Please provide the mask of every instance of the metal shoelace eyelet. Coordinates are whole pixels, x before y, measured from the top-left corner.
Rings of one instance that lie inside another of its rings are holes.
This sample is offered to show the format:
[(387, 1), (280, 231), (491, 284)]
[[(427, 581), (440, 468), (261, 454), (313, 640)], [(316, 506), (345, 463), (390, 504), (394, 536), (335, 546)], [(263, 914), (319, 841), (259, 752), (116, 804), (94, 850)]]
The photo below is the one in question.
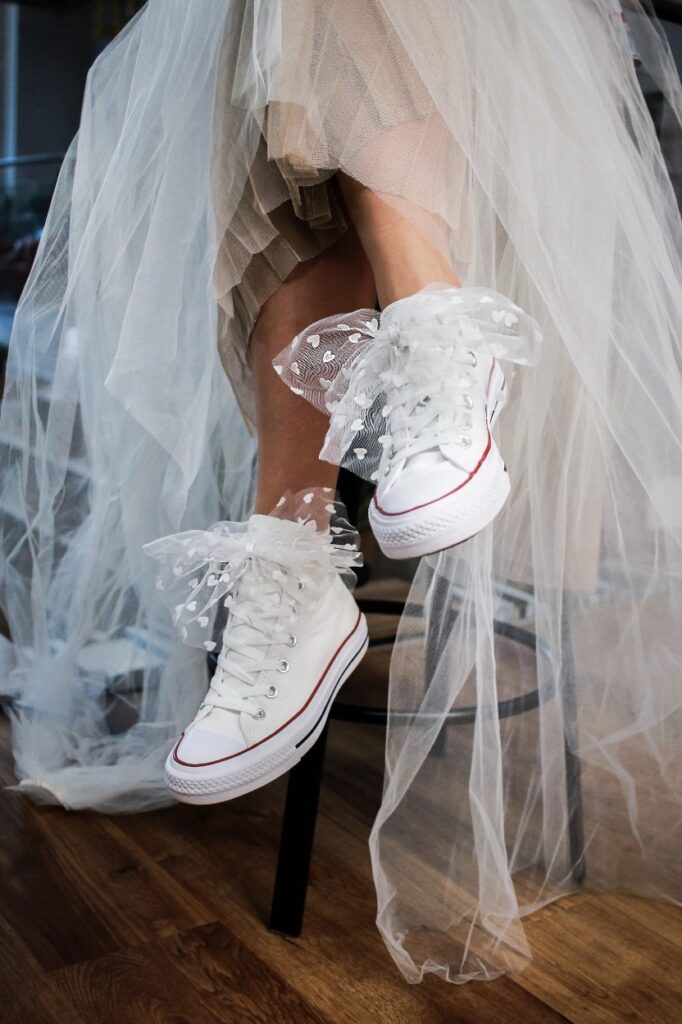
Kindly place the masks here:
[(267, 689), (266, 697), (273, 699), (277, 697), (279, 692), (278, 688), (275, 684), (270, 684)]
[(462, 446), (466, 447), (470, 447), (472, 443), (470, 436), (462, 435), (459, 442)]
[(476, 354), (473, 350), (469, 350), (468, 353), (471, 357), (471, 365), (475, 368), (478, 364), (478, 362)]
[(297, 583), (297, 587), (299, 591), (303, 591), (305, 588), (305, 581), (303, 580), (298, 580)]
[(266, 716), (266, 712), (264, 708), (260, 707), (259, 706), (256, 713), (253, 717), (258, 720), (262, 720)]
[(286, 659), (282, 659), (279, 664), (278, 671), (281, 673), (285, 673), (289, 671), (290, 664)]
[(296, 646), (297, 640), (296, 636), (290, 634), (286, 642), (285, 646), (292, 648)]

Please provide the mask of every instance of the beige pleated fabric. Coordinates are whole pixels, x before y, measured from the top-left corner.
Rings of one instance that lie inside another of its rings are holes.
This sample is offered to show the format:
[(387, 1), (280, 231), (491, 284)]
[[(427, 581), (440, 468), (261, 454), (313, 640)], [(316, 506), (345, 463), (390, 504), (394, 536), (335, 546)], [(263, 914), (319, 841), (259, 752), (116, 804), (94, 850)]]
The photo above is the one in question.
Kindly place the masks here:
[[(543, 339), (537, 365), (507, 367), (512, 394), (495, 432), (513, 484), (511, 498), (492, 526), (456, 549), (421, 559), (392, 656), (384, 795), (370, 838), (380, 933), (405, 979), (415, 983), (431, 972), (455, 984), (520, 971), (532, 956), (522, 919), (571, 891), (619, 889), (680, 903), (682, 604), (682, 231), (673, 188), (633, 64), (628, 30), (610, 0), (152, 0), (95, 63), (89, 77), (80, 132), (64, 164), (34, 270), (14, 320), (0, 437), (14, 442), (2, 455), (2, 603), (12, 631), (13, 746), (21, 793), (76, 809), (139, 812), (168, 803), (161, 767), (167, 751), (204, 696), (207, 669), (200, 652), (182, 646), (154, 586), (154, 568), (141, 547), (159, 536), (247, 516), (253, 493), (255, 446), (247, 338), (263, 303), (295, 266), (332, 243), (347, 228), (334, 175), (340, 169), (376, 191), (451, 260), (466, 285), (493, 289), (515, 302), (538, 323)], [(682, 91), (665, 38), (634, 0), (627, 12), (644, 68), (661, 91), (668, 152), (679, 147)], [(106, 710), (113, 695), (127, 706), (126, 728), (114, 729)]]

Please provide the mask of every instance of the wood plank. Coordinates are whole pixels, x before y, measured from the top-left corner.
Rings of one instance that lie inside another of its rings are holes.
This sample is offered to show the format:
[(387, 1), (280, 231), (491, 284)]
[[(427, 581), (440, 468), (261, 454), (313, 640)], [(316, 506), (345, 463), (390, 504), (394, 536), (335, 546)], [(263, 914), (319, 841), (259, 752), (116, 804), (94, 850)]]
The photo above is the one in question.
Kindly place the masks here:
[(75, 813), (48, 806), (35, 806), (21, 794), (0, 792), (0, 813), (6, 826), (0, 848), (0, 874), (4, 879), (1, 911), (43, 969), (48, 970), (106, 954), (173, 931), (182, 931), (207, 921), (197, 905), (164, 873), (160, 878), (156, 863), (134, 847), (113, 821), (95, 813)]
[(212, 922), (183, 933), (179, 933), (102, 958), (53, 972), (49, 979), (77, 1008), (79, 1020), (101, 1024), (224, 1024), (331, 1024), (298, 995), (264, 960), (242, 945), (223, 924)]
[(316, 1024), (327, 1024), (326, 1019), (318, 1015), (298, 997), (285, 980), (276, 975), (262, 959), (244, 946), (222, 924), (213, 923), (52, 973), (49, 978), (73, 1003), (83, 1021), (95, 1021), (99, 1024), (157, 1024), (185, 1021), (190, 1024), (298, 1024), (303, 1020)]
[(518, 978), (519, 983), (576, 1024), (620, 1024), (624, 1021), (654, 1022), (658, 1024), (678, 1024), (682, 1015), (682, 957), (680, 947), (681, 930), (678, 909), (621, 892), (573, 895), (550, 905), (525, 920), (526, 931), (536, 957)]
[(4, 1024), (72, 1024), (79, 1018), (73, 1005), (41, 971), (38, 964), (32, 958), (30, 952), (20, 941), (4, 918), (0, 915), (0, 1021)]

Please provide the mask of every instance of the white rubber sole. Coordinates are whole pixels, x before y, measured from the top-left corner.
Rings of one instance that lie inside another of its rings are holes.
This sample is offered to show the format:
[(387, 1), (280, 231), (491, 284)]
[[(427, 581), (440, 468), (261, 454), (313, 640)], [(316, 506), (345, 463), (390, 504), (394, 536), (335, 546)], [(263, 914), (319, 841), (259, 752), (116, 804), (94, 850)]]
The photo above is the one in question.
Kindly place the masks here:
[[(502, 509), (510, 493), (510, 479), (503, 460), (493, 440), (488, 455), (472, 479), (461, 488), (421, 507), (397, 514), (384, 514), (372, 500), (369, 507), (369, 522), (379, 547), (387, 557), (397, 560), (420, 557), (452, 547), (469, 539), (489, 524)], [(506, 400), (506, 384), (501, 370), (496, 366), (498, 372), (491, 385), (489, 423), (491, 429)]]
[(358, 623), (338, 652), (306, 708), (284, 728), (273, 736), (235, 756), (211, 766), (184, 767), (174, 760), (173, 751), (167, 757), (165, 767), (166, 784), (180, 802), (193, 804), (208, 804), (222, 802), (244, 795), (273, 781), (293, 768), (312, 747), (324, 729), (333, 701), (343, 684), (363, 657), (368, 645), (368, 630), (365, 616), (360, 614)]

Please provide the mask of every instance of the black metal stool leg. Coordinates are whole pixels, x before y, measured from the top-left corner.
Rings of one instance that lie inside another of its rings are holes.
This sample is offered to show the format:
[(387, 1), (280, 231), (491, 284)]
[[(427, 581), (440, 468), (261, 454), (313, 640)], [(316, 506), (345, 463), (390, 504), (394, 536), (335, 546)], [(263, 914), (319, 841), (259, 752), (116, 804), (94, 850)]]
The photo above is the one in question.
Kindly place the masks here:
[(573, 880), (579, 885), (584, 881), (586, 870), (584, 855), (584, 830), (580, 762), (574, 753), (578, 737), (577, 706), (575, 690), (575, 672), (572, 640), (570, 626), (570, 595), (564, 592), (562, 615), (562, 667), (560, 683), (562, 704), (564, 713), (564, 740), (566, 783), (571, 868)]
[(300, 935), (303, 921), (324, 762), (328, 728), (328, 723), (314, 746), (290, 772), (280, 842), (276, 877), (271, 908), (269, 928), (293, 937)]

